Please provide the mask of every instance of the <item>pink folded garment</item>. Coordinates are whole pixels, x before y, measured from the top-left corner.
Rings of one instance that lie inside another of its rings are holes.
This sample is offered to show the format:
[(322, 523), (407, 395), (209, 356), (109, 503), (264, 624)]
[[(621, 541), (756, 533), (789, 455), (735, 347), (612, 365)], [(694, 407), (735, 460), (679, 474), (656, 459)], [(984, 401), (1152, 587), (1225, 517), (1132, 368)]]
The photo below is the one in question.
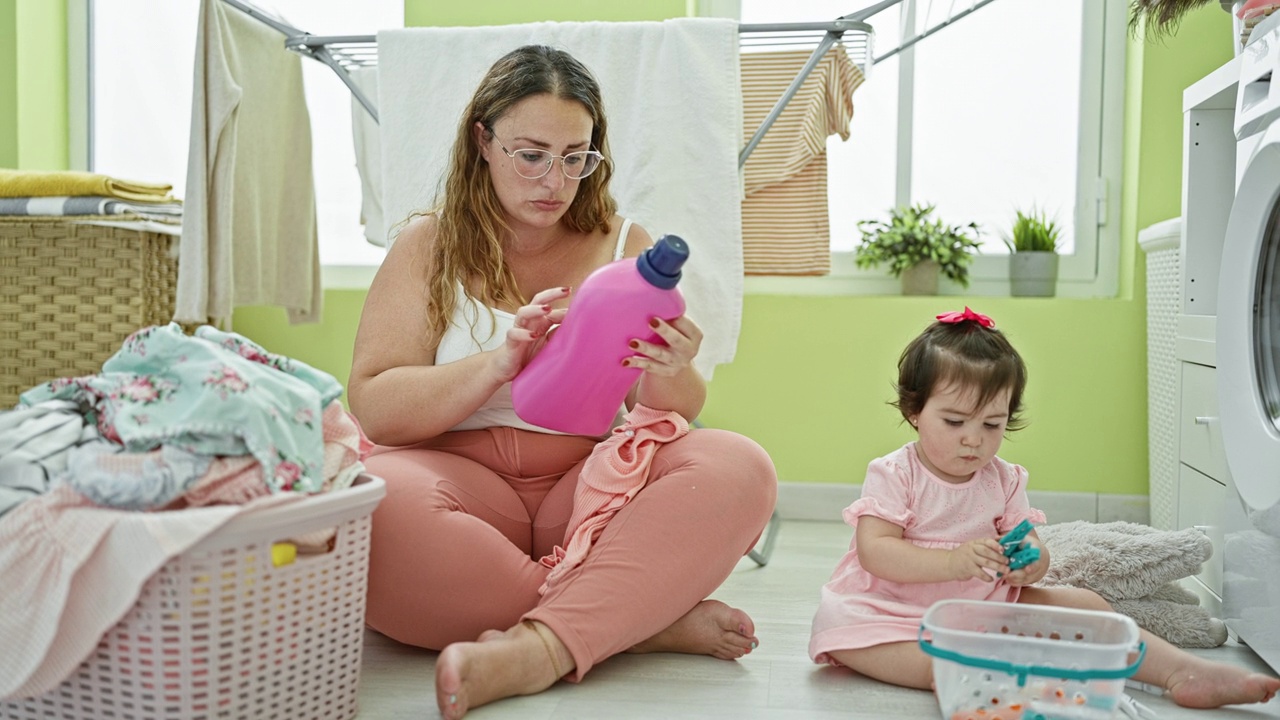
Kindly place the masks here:
[(568, 525), (566, 547), (556, 546), (551, 554), (540, 559), (543, 565), (552, 569), (539, 591), (543, 594), (555, 583), (560, 581), (568, 571), (581, 563), (611, 518), (629, 502), (646, 484), (651, 463), (659, 446), (677, 440), (689, 432), (688, 422), (676, 412), (655, 410), (638, 404), (624, 418), (623, 424), (613, 430), (610, 437), (597, 445), (583, 466), (575, 493), (574, 510)]

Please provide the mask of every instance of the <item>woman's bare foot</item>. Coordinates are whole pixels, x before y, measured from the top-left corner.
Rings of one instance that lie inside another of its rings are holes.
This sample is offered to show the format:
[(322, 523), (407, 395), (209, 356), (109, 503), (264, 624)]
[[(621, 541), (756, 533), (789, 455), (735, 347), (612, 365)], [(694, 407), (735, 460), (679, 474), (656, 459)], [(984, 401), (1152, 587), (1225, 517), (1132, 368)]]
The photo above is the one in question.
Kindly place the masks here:
[(1168, 684), (1169, 694), (1178, 705), (1194, 708), (1216, 708), (1226, 705), (1268, 702), (1280, 688), (1280, 679), (1271, 677), (1239, 667), (1198, 660), (1195, 665), (1173, 673)]
[(548, 628), (540, 635), (532, 623), (521, 623), (504, 632), (486, 631), (477, 642), (451, 644), (440, 653), (436, 665), (436, 685), (437, 703), (443, 718), (455, 720), (464, 716), (468, 710), (505, 697), (538, 693), (553, 685), (563, 674), (573, 669), (573, 661), (567, 650)]
[(746, 613), (716, 600), (704, 600), (666, 629), (629, 649), (630, 653), (673, 652), (710, 655), (721, 659), (732, 660), (742, 657), (758, 646), (758, 640), (754, 635), (754, 624)]

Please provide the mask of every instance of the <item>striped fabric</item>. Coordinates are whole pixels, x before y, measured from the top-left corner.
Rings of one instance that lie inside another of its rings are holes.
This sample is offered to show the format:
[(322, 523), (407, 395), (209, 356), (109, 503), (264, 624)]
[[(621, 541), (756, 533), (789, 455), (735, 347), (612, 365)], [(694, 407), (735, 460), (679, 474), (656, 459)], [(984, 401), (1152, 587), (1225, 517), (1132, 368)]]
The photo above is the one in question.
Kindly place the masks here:
[(0, 216), (86, 216), (133, 215), (161, 222), (180, 223), (182, 212), (181, 202), (155, 203), (129, 202), (106, 196), (48, 196), (44, 197), (0, 197)]
[[(822, 59), (746, 161), (744, 168), (745, 196), (742, 207), (744, 272), (749, 275), (821, 275), (829, 273), (830, 233), (828, 217), (826, 137), (834, 133), (847, 140), (853, 112), (852, 94), (866, 78), (838, 44)], [(748, 141), (812, 54), (809, 50), (745, 53), (741, 57), (745, 137)]]

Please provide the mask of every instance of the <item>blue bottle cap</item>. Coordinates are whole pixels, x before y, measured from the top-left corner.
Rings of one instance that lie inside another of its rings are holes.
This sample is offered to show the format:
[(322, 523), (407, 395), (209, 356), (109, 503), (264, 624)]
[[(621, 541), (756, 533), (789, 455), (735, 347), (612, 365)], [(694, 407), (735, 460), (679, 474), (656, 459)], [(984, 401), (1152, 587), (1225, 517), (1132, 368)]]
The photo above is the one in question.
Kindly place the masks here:
[(643, 278), (653, 285), (663, 289), (675, 288), (681, 277), (681, 268), (690, 255), (687, 243), (680, 237), (668, 234), (661, 237), (637, 258), (637, 268)]

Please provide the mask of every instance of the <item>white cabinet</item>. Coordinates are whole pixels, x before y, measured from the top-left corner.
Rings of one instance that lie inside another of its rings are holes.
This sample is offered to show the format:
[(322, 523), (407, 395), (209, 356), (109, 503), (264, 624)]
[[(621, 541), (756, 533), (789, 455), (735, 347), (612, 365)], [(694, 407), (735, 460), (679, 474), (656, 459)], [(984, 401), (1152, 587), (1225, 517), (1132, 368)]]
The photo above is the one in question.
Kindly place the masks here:
[(1213, 539), (1214, 555), (1188, 584), (1212, 613), (1221, 617), (1223, 516), (1227, 494), (1228, 467), (1223, 449), (1217, 402), (1216, 373), (1216, 323), (1218, 278), (1227, 220), (1235, 194), (1237, 145), (1233, 127), (1239, 62), (1236, 58), (1184, 91), (1184, 130), (1181, 258), (1179, 274), (1179, 304), (1175, 348), (1177, 366), (1176, 453), (1178, 464), (1173, 501), (1176, 529), (1195, 528)]

